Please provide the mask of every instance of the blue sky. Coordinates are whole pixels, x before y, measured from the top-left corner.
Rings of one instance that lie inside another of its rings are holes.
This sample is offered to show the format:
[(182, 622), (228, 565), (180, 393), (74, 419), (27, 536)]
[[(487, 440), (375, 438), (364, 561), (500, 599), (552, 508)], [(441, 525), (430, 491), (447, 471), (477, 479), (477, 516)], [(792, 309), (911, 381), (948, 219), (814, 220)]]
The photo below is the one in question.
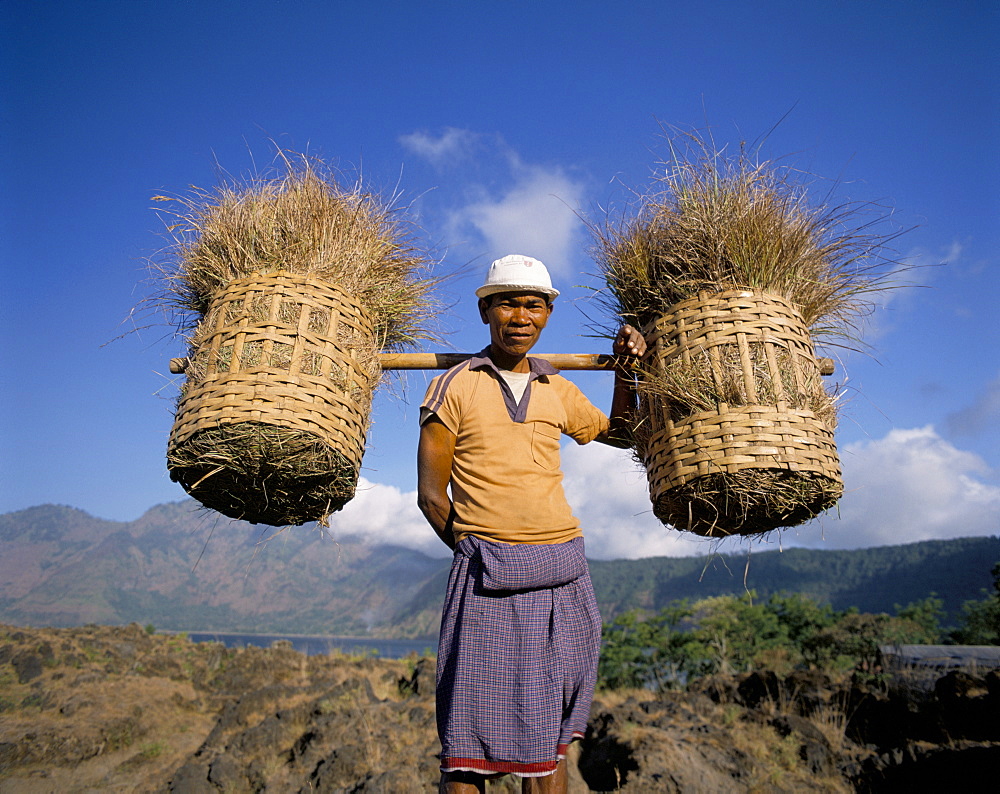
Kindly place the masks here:
[[(602, 341), (586, 338), (587, 286), (597, 286), (583, 222), (645, 185), (665, 149), (661, 125), (710, 131), (720, 147), (761, 141), (764, 157), (786, 157), (845, 200), (882, 202), (893, 210), (890, 229), (916, 227), (894, 244), (917, 286), (892, 294), (872, 319), (868, 337), (875, 356), (846, 355), (835, 377), (849, 398), (837, 433), (848, 491), (835, 514), (768, 540), (771, 545), (841, 548), (1000, 532), (1000, 362), (997, 325), (1000, 161), (997, 156), (1000, 17), (988, 2), (704, 2), (685, 6), (662, 2), (226, 2), (8, 2), (2, 3), (0, 131), (6, 155), (0, 162), (0, 326), (6, 343), (0, 349), (0, 511), (50, 502), (70, 504), (107, 519), (132, 520), (157, 503), (185, 498), (165, 472), (164, 453), (177, 387), (166, 362), (185, 350), (164, 324), (111, 341), (131, 328), (125, 317), (150, 292), (143, 261), (164, 245), (151, 196), (218, 184), (218, 168), (239, 176), (270, 167), (277, 146), (322, 157), (385, 193), (400, 189), (447, 273), (472, 271), (447, 287), (453, 309), (440, 321), (452, 349), (477, 349), (485, 343), (471, 294), (490, 259), (513, 252), (536, 255), (549, 265), (563, 294), (540, 348), (570, 352), (601, 350)], [(419, 373), (377, 398), (360, 494), (334, 521), (333, 533), (359, 532), (443, 554), (413, 506), (417, 407), (428, 377)], [(649, 513), (642, 473), (618, 453), (591, 445), (564, 451), (568, 492), (588, 535), (592, 556), (607, 557), (705, 553), (706, 542), (662, 527)], [(601, 406), (610, 400), (609, 376), (586, 372), (573, 378)]]

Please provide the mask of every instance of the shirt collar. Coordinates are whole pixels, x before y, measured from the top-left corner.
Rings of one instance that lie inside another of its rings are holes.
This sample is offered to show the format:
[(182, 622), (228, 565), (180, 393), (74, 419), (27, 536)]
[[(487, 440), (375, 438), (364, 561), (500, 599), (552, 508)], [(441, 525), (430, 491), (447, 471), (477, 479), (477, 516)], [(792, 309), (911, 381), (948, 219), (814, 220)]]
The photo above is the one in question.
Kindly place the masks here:
[[(558, 369), (544, 359), (528, 356), (530, 378), (529, 376), (529, 382), (540, 377), (545, 377), (558, 374)], [(490, 368), (499, 374), (500, 370), (495, 364), (489, 356), (489, 346), (470, 357), (469, 364), (470, 369), (485, 368)]]

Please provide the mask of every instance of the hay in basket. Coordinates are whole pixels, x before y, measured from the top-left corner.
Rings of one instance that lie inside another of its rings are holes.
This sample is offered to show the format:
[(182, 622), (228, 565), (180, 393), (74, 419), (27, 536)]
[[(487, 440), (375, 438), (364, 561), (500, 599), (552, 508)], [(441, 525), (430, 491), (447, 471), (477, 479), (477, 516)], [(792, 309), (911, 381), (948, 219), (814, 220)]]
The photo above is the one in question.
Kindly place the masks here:
[(592, 226), (595, 256), (607, 285), (602, 299), (611, 314), (642, 329), (649, 348), (639, 376), (640, 411), (635, 431), (636, 455), (645, 464), (654, 514), (665, 524), (706, 536), (754, 535), (802, 523), (834, 505), (844, 491), (834, 439), (837, 412), (834, 396), (822, 384), (812, 337), (850, 347), (860, 342), (860, 324), (881, 291), (890, 288), (891, 267), (879, 252), (890, 236), (871, 233), (866, 208), (850, 205), (812, 207), (804, 186), (793, 169), (754, 160), (745, 152), (727, 157), (697, 135), (685, 134), (671, 140), (671, 157), (632, 216)]
[(172, 213), (170, 229), (175, 240), (166, 277), (170, 298), (190, 341), (189, 361), (167, 449), (169, 475), (204, 505), (229, 517), (278, 526), (324, 520), (354, 497), (363, 453), (373, 393), (380, 380), (379, 351), (401, 351), (432, 335), (424, 325), (434, 314), (428, 256), (417, 246), (412, 229), (397, 209), (358, 184), (345, 188), (319, 160), (282, 156), (280, 173), (174, 200), (180, 209)]

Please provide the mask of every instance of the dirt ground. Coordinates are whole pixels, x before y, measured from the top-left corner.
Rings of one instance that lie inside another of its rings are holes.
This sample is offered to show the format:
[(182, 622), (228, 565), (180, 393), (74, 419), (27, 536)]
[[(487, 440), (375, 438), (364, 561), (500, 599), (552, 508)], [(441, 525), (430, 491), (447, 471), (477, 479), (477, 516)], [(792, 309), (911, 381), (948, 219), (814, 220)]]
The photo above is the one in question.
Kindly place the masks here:
[[(216, 643), (192, 643), (182, 636), (155, 635), (134, 625), (123, 627), (90, 626), (71, 629), (30, 629), (0, 626), (0, 794), (64, 794), (68, 792), (434, 792), (438, 779), (433, 696), (433, 662), (429, 659), (384, 660), (333, 655), (304, 656), (282, 642), (269, 649), (227, 649)], [(684, 692), (604, 692), (595, 699), (587, 738), (574, 746), (570, 757), (571, 791), (682, 792), (821, 792), (932, 790), (930, 784), (961, 772), (964, 791), (992, 790), (993, 770), (1000, 767), (1000, 677), (945, 677), (931, 693), (867, 687), (810, 672), (782, 678), (760, 671), (742, 676), (700, 680)], [(517, 792), (517, 780), (505, 777), (488, 785), (492, 792)], [(984, 788), (976, 788), (978, 771), (983, 770)]]

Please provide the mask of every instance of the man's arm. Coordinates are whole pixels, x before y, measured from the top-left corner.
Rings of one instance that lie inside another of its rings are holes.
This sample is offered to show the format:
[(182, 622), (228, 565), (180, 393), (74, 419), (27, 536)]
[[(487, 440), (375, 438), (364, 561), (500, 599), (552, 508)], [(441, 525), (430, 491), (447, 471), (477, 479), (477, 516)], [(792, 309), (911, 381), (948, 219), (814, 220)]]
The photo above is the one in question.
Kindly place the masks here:
[[(594, 440), (619, 448), (627, 448), (632, 446), (632, 429), (637, 403), (635, 380), (631, 370), (623, 365), (615, 370), (614, 387), (610, 416), (610, 426), (607, 432), (600, 435)], [(646, 343), (641, 333), (629, 325), (623, 325), (616, 336), (613, 345), (613, 354), (619, 358), (639, 358), (646, 353)]]
[(455, 515), (453, 504), (448, 494), (455, 448), (456, 436), (436, 416), (432, 415), (422, 424), (418, 446), (418, 487), (417, 504), (426, 519), (443, 542), (454, 550), (456, 543), (452, 528)]

